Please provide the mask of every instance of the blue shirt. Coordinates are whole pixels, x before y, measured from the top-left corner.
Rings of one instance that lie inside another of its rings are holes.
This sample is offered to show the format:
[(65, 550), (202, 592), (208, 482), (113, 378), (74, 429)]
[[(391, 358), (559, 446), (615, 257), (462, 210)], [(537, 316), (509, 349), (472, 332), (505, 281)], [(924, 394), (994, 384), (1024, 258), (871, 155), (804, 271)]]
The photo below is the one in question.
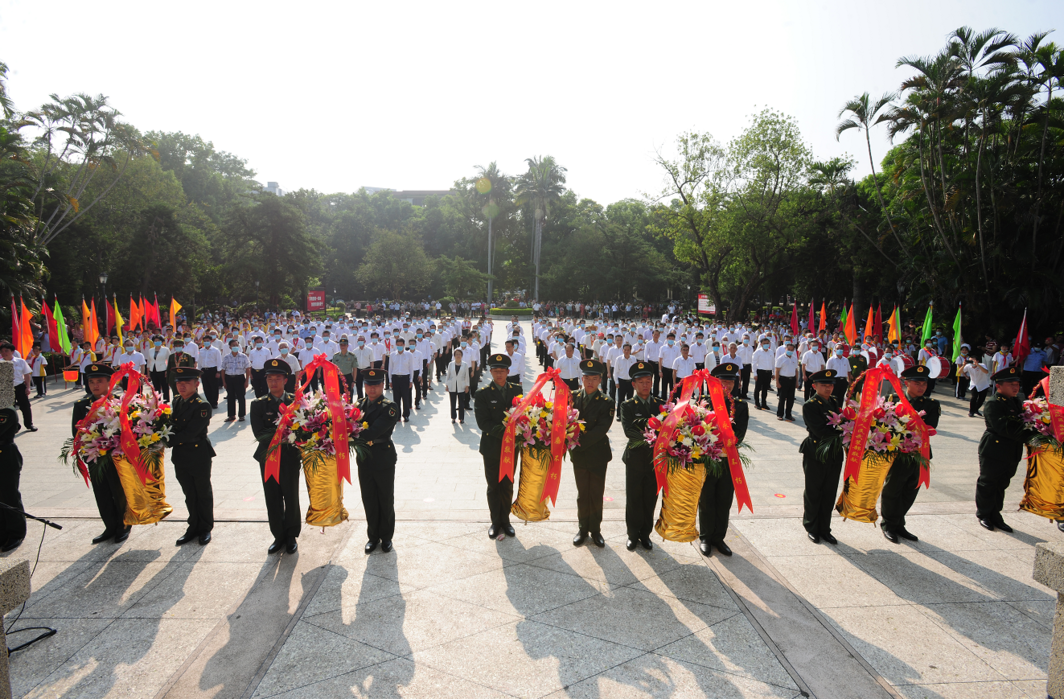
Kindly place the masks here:
[(1030, 353), (1025, 359), (1023, 366), (1023, 371), (1034, 372), (1041, 372), (1046, 362), (1045, 352), (1040, 348), (1035, 347), (1031, 349)]

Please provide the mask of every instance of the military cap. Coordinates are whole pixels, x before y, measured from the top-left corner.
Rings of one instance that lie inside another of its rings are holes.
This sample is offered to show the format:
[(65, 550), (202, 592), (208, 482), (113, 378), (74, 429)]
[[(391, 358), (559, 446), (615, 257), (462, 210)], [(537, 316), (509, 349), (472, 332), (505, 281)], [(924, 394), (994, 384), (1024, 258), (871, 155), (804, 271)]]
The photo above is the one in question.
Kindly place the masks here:
[(604, 364), (597, 360), (590, 359), (580, 362), (580, 368), (584, 376), (593, 375), (601, 376), (605, 374), (606, 369)]
[(99, 363), (95, 363), (86, 367), (84, 372), (85, 378), (104, 378), (112, 376), (114, 372), (113, 368), (105, 364)]
[(364, 383), (367, 385), (378, 385), (384, 383), (385, 379), (385, 372), (381, 369), (369, 369), (364, 372)]
[(922, 365), (918, 365), (906, 369), (901, 373), (901, 378), (908, 380), (927, 381), (929, 378), (929, 371), (928, 367)]
[(741, 369), (738, 364), (730, 362), (726, 362), (716, 365), (711, 371), (711, 375), (723, 379), (728, 379), (733, 380), (737, 378)]
[(837, 371), (830, 369), (826, 369), (815, 373), (808, 378), (811, 383), (834, 383), (838, 373)]
[(511, 366), (512, 362), (509, 356), (503, 353), (499, 353), (489, 356), (487, 363), (489, 369), (500, 368), (508, 368)]
[(653, 376), (653, 370), (647, 362), (640, 361), (630, 367), (629, 373), (632, 380), (639, 378)]
[(175, 381), (189, 380), (201, 378), (202, 372), (200, 369), (193, 367), (184, 367), (180, 366), (175, 368)]
[(275, 358), (266, 361), (264, 365), (264, 374), (281, 374), (287, 376), (291, 375), (292, 371), (290, 365), (284, 360)]
[(991, 378), (994, 382), (1001, 383), (999, 382), (1017, 381), (1021, 381), (1020, 371), (1015, 366), (1011, 366), (995, 373)]

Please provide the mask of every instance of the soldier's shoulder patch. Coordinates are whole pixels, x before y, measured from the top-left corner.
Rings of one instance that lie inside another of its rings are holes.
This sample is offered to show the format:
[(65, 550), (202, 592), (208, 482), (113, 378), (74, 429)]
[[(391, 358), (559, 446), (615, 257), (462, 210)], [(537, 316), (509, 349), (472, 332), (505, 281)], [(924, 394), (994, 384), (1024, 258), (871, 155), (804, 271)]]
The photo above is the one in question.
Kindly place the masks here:
[(4, 423), (8, 420), (8, 416), (0, 414), (0, 423)]
[(203, 408), (205, 409), (201, 409), (200, 414), (201, 418), (205, 418), (209, 416), (210, 412), (210, 408)]
[(398, 411), (395, 405), (393, 404), (388, 407), (389, 416), (391, 417), (395, 417), (398, 415)]

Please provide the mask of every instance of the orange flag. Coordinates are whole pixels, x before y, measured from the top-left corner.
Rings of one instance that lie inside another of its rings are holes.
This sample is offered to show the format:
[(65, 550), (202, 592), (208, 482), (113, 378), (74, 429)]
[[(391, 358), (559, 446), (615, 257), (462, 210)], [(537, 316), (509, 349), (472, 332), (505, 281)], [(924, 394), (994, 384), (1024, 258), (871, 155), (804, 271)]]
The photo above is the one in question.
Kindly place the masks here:
[(131, 295), (130, 300), (130, 305), (129, 326), (130, 330), (137, 329), (141, 321), (141, 310)]
[(83, 297), (82, 302), (82, 320), (83, 340), (92, 344), (95, 350), (95, 341), (92, 335), (91, 326), (91, 322), (92, 318), (91, 313)]
[(176, 330), (176, 314), (182, 307), (172, 296), (172, 301), (170, 305), (169, 312), (169, 316), (170, 326)]
[(871, 304), (870, 305), (869, 314), (868, 314), (865, 328), (864, 333), (864, 337), (872, 336), (873, 337), (877, 334), (874, 329), (874, 310)]
[(852, 346), (855, 342), (857, 333), (856, 328), (852, 303), (851, 304), (847, 316), (844, 332), (848, 344)]
[(92, 346), (93, 351), (96, 351), (96, 344), (100, 337), (98, 321), (97, 316), (97, 312), (95, 308), (95, 301), (93, 297), (91, 301), (90, 315), (91, 319), (90, 323), (91, 339), (86, 337), (85, 339), (93, 343)]
[(888, 336), (887, 338), (888, 342), (895, 342), (900, 340), (900, 334), (898, 326), (898, 319), (897, 306), (895, 306), (891, 314), (888, 326)]
[(30, 320), (33, 315), (27, 308), (20, 296), (21, 312), (20, 335), (20, 346), (19, 350), (21, 355), (24, 359), (30, 356), (34, 342), (34, 338), (30, 324)]
[(820, 312), (819, 322), (818, 327), (818, 332), (826, 329), (826, 307), (825, 302), (822, 301), (822, 306)]

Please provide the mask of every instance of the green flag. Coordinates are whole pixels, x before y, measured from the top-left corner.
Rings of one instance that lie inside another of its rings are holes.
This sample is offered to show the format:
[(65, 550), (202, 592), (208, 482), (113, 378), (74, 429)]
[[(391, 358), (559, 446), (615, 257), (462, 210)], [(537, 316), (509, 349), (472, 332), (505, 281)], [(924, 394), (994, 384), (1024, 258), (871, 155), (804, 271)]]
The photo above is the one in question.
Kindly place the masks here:
[(844, 330), (846, 325), (847, 317), (847, 310), (845, 305), (843, 305), (842, 311), (840, 319), (840, 330)]
[(959, 304), (955, 321), (953, 327), (953, 347), (952, 354), (954, 362), (960, 354), (960, 347), (963, 342), (962, 331), (962, 310)]
[(69, 355), (71, 351), (71, 344), (63, 315), (57, 299), (54, 308), (53, 316), (56, 322), (59, 342), (62, 350), (64, 354)]
[(932, 321), (932, 316), (933, 302), (931, 302), (927, 311), (923, 325), (921, 344), (925, 343), (930, 338), (933, 336)]

